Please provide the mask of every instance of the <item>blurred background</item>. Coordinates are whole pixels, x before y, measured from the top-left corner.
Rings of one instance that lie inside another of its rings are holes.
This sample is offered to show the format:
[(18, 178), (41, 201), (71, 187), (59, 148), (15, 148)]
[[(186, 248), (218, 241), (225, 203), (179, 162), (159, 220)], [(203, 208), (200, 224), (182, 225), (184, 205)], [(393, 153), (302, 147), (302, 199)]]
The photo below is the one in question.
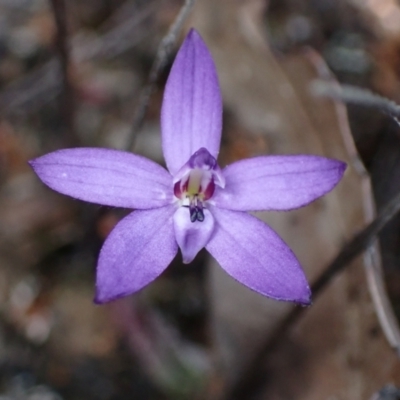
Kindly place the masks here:
[[(176, 50), (191, 25), (201, 32), (215, 59), (224, 101), (224, 128), (219, 165), (261, 154), (316, 154), (343, 160), (350, 164), (344, 179), (332, 193), (305, 208), (287, 213), (261, 213), (257, 216), (272, 225), (296, 252), (312, 284), (347, 241), (364, 228), (400, 189), (400, 126), (391, 118), (374, 109), (355, 104), (345, 106), (315, 95), (315, 79), (359, 86), (400, 102), (400, 2), (393, 0), (198, 0), (184, 23), (167, 64), (158, 75), (143, 120), (134, 115), (143, 103), (143, 95), (160, 43), (184, 4), (179, 0), (0, 0), (0, 400), (216, 399), (329, 400), (400, 399), (400, 363), (386, 336), (389, 331), (397, 342), (397, 320), (393, 320), (389, 329), (377, 319), (377, 303), (370, 295), (378, 285), (381, 297), (389, 296), (391, 304), (382, 312), (400, 318), (400, 218), (394, 217), (380, 235), (380, 243), (335, 276), (293, 323), (284, 323), (297, 306), (275, 302), (254, 293), (230, 279), (204, 251), (189, 265), (182, 265), (180, 254), (160, 278), (138, 294), (100, 307), (93, 304), (96, 259), (102, 243), (116, 223), (129, 211), (87, 204), (60, 195), (44, 187), (27, 165), (28, 160), (59, 148), (82, 146), (107, 147), (134, 151), (163, 164), (159, 120), (163, 89)], [(386, 286), (379, 287), (382, 273)]]

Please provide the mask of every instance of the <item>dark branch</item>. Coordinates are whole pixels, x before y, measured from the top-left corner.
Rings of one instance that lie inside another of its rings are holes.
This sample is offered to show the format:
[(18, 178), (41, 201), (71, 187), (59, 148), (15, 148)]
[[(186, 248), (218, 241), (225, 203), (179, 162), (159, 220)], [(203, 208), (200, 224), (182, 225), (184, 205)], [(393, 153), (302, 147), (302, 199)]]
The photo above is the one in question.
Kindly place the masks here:
[(61, 97), (61, 111), (66, 129), (65, 130), (66, 141), (70, 144), (76, 144), (78, 141), (74, 129), (74, 93), (69, 74), (70, 60), (67, 37), (67, 28), (65, 4), (64, 0), (51, 0), (51, 3), (57, 28), (56, 35), (55, 44), (59, 57), (62, 77), (63, 89)]

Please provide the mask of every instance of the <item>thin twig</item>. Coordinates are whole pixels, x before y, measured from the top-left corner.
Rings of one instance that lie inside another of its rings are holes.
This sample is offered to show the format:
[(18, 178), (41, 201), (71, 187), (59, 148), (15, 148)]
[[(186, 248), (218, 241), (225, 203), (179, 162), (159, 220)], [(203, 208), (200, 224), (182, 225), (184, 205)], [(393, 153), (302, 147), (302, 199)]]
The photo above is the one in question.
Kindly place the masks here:
[(66, 128), (66, 139), (69, 144), (76, 144), (78, 141), (74, 129), (74, 96), (73, 87), (70, 79), (69, 72), (70, 60), (67, 37), (67, 31), (66, 12), (64, 0), (51, 0), (51, 3), (57, 28), (55, 44), (59, 57), (62, 76), (63, 90), (61, 98), (61, 110)]
[[(384, 206), (377, 218), (353, 238), (350, 242), (346, 244), (335, 258), (327, 267), (311, 287), (314, 300), (318, 297), (332, 280), (335, 277), (347, 267), (352, 260), (353, 260), (370, 246), (380, 232), (392, 219), (400, 210), (400, 192), (393, 199)], [(282, 322), (268, 341), (263, 348), (259, 349), (256, 356), (242, 375), (240, 380), (234, 384), (225, 397), (226, 400), (235, 400), (252, 398), (252, 394), (256, 393), (260, 388), (265, 380), (264, 368), (266, 358), (272, 349), (278, 345), (285, 336), (282, 332), (287, 332), (290, 328), (303, 314), (308, 308), (295, 307)], [(400, 351), (400, 342), (391, 344), (396, 347), (398, 354)]]
[(158, 77), (170, 60), (171, 54), (178, 36), (194, 4), (195, 0), (185, 0), (185, 2), (165, 37), (161, 41), (157, 51), (156, 57), (152, 66), (147, 83), (140, 95), (138, 107), (136, 109), (132, 124), (131, 132), (128, 138), (125, 148), (128, 150), (132, 149), (138, 132), (142, 126), (150, 97), (154, 91)]
[(394, 118), (398, 123), (400, 118), (400, 106), (391, 100), (374, 93), (366, 89), (350, 85), (339, 85), (335, 82), (329, 82), (322, 80), (315, 80), (311, 86), (312, 92), (316, 95), (330, 98), (348, 103), (376, 109)]

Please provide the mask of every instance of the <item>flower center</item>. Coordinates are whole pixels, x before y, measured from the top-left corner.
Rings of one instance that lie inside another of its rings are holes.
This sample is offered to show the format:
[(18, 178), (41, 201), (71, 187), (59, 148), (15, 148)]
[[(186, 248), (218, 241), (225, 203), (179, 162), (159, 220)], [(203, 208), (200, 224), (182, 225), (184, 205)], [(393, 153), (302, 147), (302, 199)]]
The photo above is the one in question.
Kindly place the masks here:
[(190, 219), (193, 223), (197, 220), (201, 222), (204, 220), (204, 214), (203, 210), (205, 206), (205, 201), (212, 197), (215, 189), (215, 183), (211, 172), (198, 168), (193, 169), (179, 181), (174, 184), (174, 193), (176, 197), (182, 200), (182, 205), (189, 207)]
[(201, 148), (191, 156), (189, 160), (180, 170), (174, 178), (174, 193), (177, 198), (181, 200), (181, 205), (189, 208), (189, 213), (191, 222), (199, 221), (200, 222), (204, 221), (204, 208), (206, 208), (206, 201), (210, 199), (214, 193), (216, 184), (223, 187), (224, 183), (223, 177), (219, 167), (214, 157), (205, 148)]

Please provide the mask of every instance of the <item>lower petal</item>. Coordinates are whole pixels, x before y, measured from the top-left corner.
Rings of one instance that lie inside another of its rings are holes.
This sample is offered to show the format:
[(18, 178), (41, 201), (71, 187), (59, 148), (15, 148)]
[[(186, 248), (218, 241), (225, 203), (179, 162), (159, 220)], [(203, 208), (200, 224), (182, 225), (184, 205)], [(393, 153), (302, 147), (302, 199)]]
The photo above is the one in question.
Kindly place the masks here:
[(176, 240), (181, 250), (184, 263), (190, 263), (201, 249), (206, 246), (214, 230), (214, 219), (211, 213), (206, 209), (203, 210), (204, 214), (204, 220), (200, 222), (200, 221), (191, 222), (189, 210), (187, 207), (179, 207), (174, 216), (174, 227)]
[(97, 269), (95, 302), (102, 303), (131, 294), (141, 289), (152, 281), (163, 272), (173, 259), (177, 252), (177, 245), (175, 239), (173, 223), (173, 214), (177, 208), (171, 206), (167, 206), (158, 209), (141, 211), (135, 211), (120, 221), (105, 241), (100, 253)]
[(268, 226), (254, 217), (246, 213), (220, 209), (213, 207), (212, 212), (216, 222), (216, 226), (213, 236), (205, 247), (214, 257), (225, 271), (234, 278), (254, 291), (277, 300), (291, 301), (303, 304), (309, 304), (311, 293), (304, 273), (297, 259), (291, 250), (279, 236)]

